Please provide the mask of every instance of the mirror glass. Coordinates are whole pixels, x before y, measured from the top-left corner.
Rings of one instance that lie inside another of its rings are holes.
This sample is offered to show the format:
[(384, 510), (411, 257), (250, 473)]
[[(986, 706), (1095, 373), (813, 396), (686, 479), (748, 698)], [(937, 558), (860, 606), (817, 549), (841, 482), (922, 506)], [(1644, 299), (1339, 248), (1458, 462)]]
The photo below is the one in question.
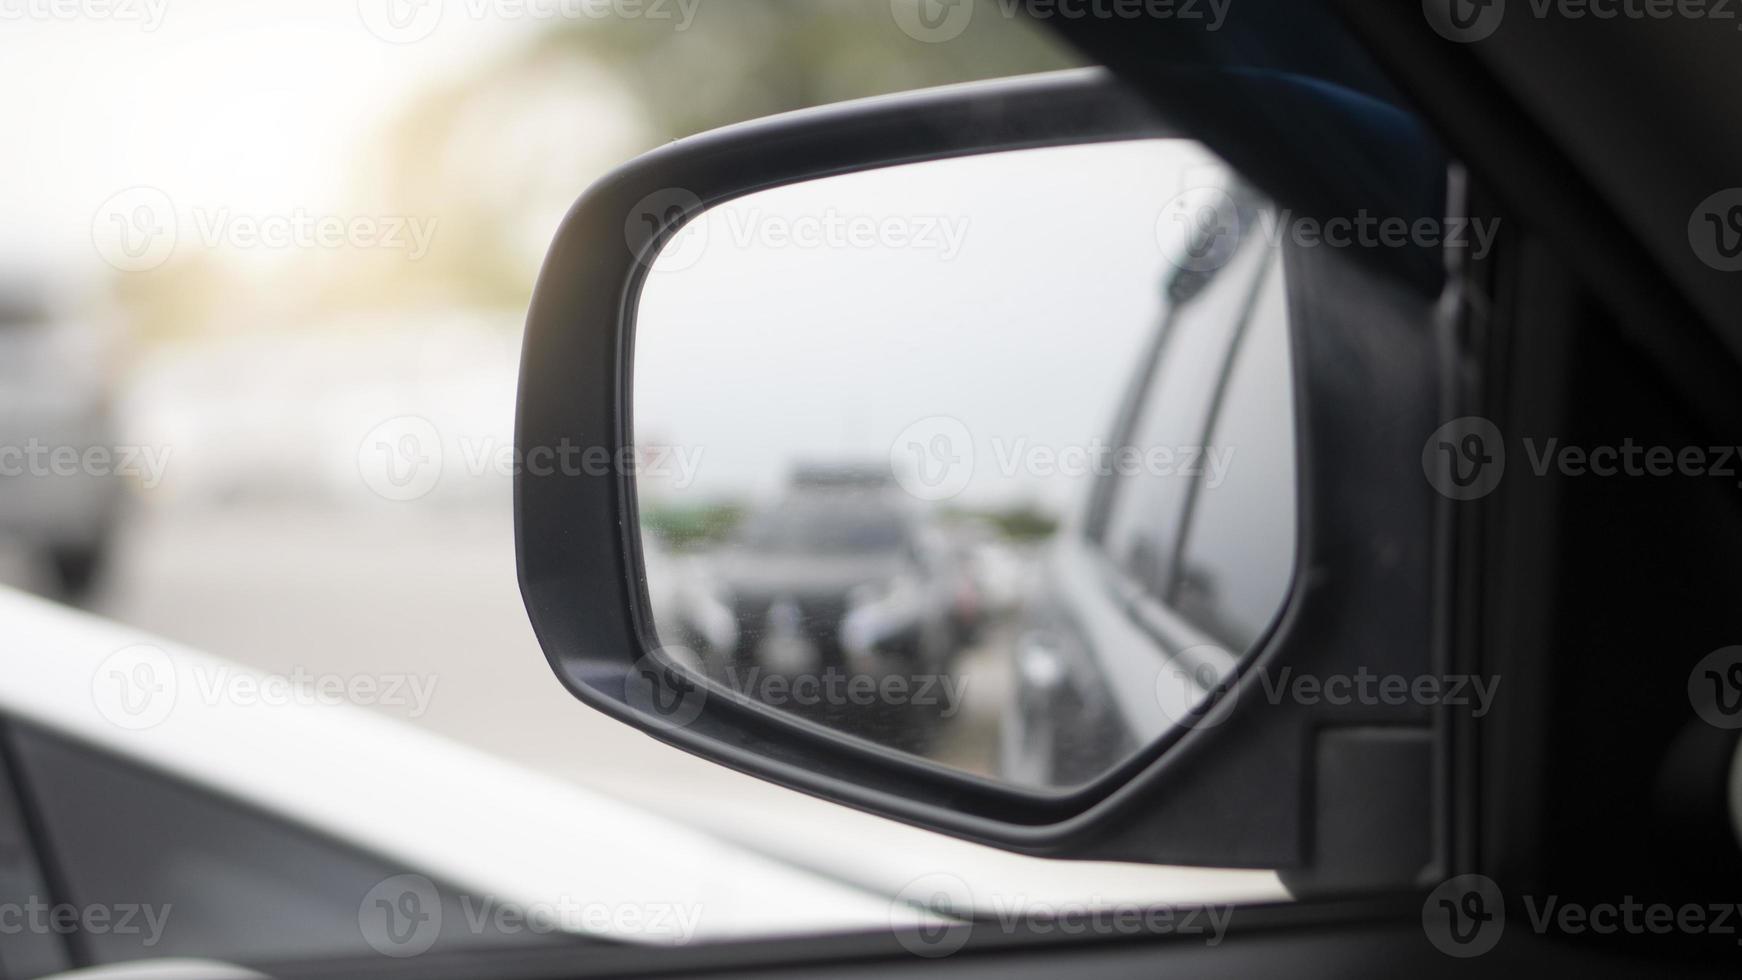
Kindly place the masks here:
[(1271, 213), (1212, 155), (1192, 141), (1154, 139), (993, 153), (854, 173), (757, 192), (701, 213), (667, 243), (650, 268), (637, 305), (633, 387), (638, 499), (649, 600), (663, 658), (704, 678), (718, 696), (742, 697), (888, 748), (1028, 788), (1085, 784), (1178, 726), (1216, 724), (1209, 693), (1260, 640), (1288, 594), (1296, 547), (1296, 465), (1285, 273)]

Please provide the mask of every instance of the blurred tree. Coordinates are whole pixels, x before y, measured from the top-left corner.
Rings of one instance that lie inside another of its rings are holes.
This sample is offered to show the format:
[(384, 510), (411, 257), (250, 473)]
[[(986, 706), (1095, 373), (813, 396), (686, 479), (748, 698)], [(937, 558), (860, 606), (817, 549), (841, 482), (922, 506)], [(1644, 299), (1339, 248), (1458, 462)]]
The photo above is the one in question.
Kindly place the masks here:
[(723, 503), (702, 505), (651, 507), (641, 512), (642, 529), (655, 533), (668, 548), (676, 551), (719, 544), (731, 537), (746, 516), (747, 510), (742, 504)]
[(920, 0), (738, 0), (732, 3), (705, 3), (689, 30), (674, 30), (670, 22), (625, 19), (582, 23), (546, 35), (531, 53), (531, 58), (580, 56), (603, 67), (635, 93), (657, 138), (668, 139), (763, 115), (854, 98), (947, 83), (1067, 67), (1080, 62), (1027, 22), (1009, 17), (995, 0), (981, 0), (967, 29), (957, 37), (937, 43), (919, 42), (900, 30), (891, 6)]
[(1057, 531), (1058, 519), (1049, 513), (1031, 505), (1020, 505), (984, 513), (980, 516), (1007, 540), (1017, 543), (1034, 543), (1050, 537)]
[(223, 322), (229, 303), (241, 290), (237, 275), (209, 251), (192, 251), (145, 275), (118, 275), (113, 278), (113, 298), (127, 314), (132, 340), (144, 346), (166, 343), (197, 336), (210, 325)]
[(661, 142), (770, 113), (932, 85), (1070, 67), (1081, 62), (1033, 25), (1007, 16), (996, 0), (980, 0), (968, 29), (950, 41), (923, 44), (900, 30), (890, 6), (915, 0), (701, 0), (693, 22), (684, 30), (671, 20), (622, 18), (577, 19), (553, 27), (513, 54), (454, 84), (432, 91), (403, 115), (386, 139), (371, 199), (389, 198), (398, 213), (440, 220), (435, 249), (418, 263), (393, 256), (356, 265), (352, 276), (331, 286), (333, 301), (349, 305), (369, 294), (397, 307), (428, 301), (490, 307), (523, 307), (545, 246), (562, 214), (586, 184), (619, 162)]
[(306, 329), (381, 313), (376, 322), (420, 322), (443, 310), (514, 311), (500, 322), (517, 322), (554, 229), (581, 189), (613, 166), (661, 142), (745, 119), (819, 104), (940, 84), (1070, 67), (1077, 59), (1032, 24), (1006, 16), (999, 0), (978, 0), (968, 30), (944, 43), (923, 43), (902, 32), (891, 7), (919, 0), (699, 0), (687, 28), (672, 19), (610, 17), (558, 20), (516, 49), (457, 80), (431, 87), (385, 128), (357, 166), (351, 214), (397, 217), (433, 228), (432, 246), (422, 255), (399, 249), (307, 249), (261, 268), (244, 267), (217, 255), (198, 256), (121, 282), (140, 335), (147, 340), (238, 327)]

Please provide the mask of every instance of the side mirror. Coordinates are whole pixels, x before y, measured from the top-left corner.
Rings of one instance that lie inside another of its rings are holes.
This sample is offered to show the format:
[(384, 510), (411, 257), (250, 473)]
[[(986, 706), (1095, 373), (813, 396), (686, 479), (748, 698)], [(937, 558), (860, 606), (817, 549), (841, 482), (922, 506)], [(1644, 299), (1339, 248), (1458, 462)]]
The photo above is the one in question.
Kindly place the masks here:
[[(1314, 836), (1320, 815), (1351, 806), (1426, 806), (1430, 713), (1412, 704), (1341, 710), (1263, 697), (1264, 670), (1421, 669), (1428, 648), (1396, 644), (1399, 633), (1423, 634), (1431, 605), (1396, 568), (1372, 568), (1368, 534), (1403, 543), (1389, 559), (1425, 574), (1435, 509), (1430, 486), (1386, 487), (1397, 460), (1420, 458), (1409, 421), (1377, 422), (1368, 370), (1414, 366), (1401, 404), (1434, 387), (1428, 301), (1337, 255), (1294, 256), (1263, 231), (1264, 199), (1217, 159), (1095, 70), (933, 90), (775, 117), (672, 143), (603, 178), (570, 211), (547, 257), (528, 320), (517, 425), (516, 531), (522, 595), (554, 672), (578, 698), (673, 745), (786, 786), (945, 833), (1032, 854), (1320, 871), (1317, 880), (1406, 879), (1429, 861), (1425, 825), (1330, 846)], [(1373, 294), (1373, 310), (1413, 326), (1348, 345), (1346, 316), (1304, 343), (1299, 277), (1327, 295)]]

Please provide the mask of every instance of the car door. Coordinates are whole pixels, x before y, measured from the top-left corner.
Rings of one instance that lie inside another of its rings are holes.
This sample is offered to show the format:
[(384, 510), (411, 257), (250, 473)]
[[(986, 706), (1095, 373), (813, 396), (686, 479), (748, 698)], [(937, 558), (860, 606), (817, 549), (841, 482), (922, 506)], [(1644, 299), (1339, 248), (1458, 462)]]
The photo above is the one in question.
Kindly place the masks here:
[(572, 936), (502, 928), (500, 921), (473, 912), (478, 900), (447, 882), (441, 883), (357, 846), (34, 724), (0, 717), (0, 958), (0, 978), (31, 978), (78, 966), (98, 966), (169, 957), (219, 959), (271, 971), (286, 963), (372, 959), (441, 946), (459, 951), (586, 944)]

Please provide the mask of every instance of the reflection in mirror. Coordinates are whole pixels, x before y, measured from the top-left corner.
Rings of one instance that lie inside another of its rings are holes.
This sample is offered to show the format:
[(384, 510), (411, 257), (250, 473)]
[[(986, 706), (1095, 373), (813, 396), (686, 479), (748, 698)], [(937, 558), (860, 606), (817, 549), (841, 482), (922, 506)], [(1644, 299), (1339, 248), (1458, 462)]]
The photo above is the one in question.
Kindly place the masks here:
[(850, 174), (759, 192), (706, 211), (667, 244), (650, 269), (637, 306), (633, 436), (643, 459), (637, 486), (649, 597), (661, 648), (716, 687), (849, 735), (1023, 787), (1085, 784), (1178, 726), (1215, 723), (1209, 695), (1259, 640), (1285, 600), (1296, 553), (1294, 427), (1284, 271), (1261, 204), (1204, 148), (1184, 140), (1145, 140), (988, 154)]

